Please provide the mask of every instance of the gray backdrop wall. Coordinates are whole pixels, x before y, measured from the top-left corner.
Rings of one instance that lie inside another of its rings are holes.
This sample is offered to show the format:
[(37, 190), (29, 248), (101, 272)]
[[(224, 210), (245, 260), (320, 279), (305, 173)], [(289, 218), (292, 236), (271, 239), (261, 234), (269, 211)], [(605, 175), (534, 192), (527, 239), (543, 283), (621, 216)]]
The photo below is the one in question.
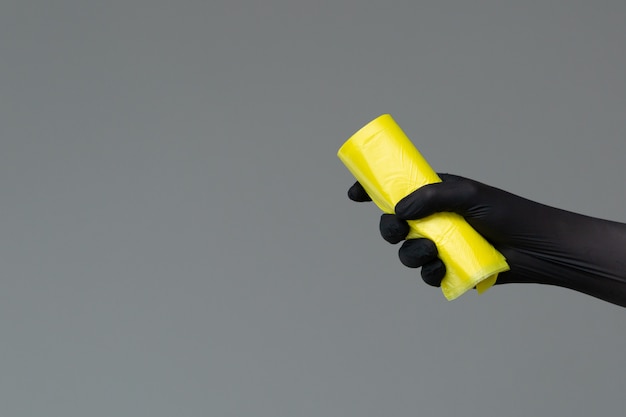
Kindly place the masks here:
[(450, 303), (397, 260), (396, 249), (379, 238), (377, 208), (350, 202), (344, 195), (353, 180), (334, 154), (343, 141), (374, 116), (390, 112), (437, 170), (468, 176), (552, 206), (624, 222), (626, 143), (626, 3), (622, 1), (369, 1), (265, 2), (215, 1), (55, 1), (4, 0), (0, 6), (0, 409), (2, 416), (452, 416), (563, 416), (622, 415), (626, 407), (626, 310), (565, 289), (518, 284), (495, 288), (482, 296), (470, 293)]

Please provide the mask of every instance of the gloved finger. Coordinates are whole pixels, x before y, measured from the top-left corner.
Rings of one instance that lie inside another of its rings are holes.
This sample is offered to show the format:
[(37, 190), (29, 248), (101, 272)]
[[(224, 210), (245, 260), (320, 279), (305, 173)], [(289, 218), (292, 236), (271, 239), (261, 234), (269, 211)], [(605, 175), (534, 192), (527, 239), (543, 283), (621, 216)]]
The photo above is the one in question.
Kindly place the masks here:
[(405, 241), (398, 252), (400, 260), (404, 265), (410, 268), (416, 268), (421, 267), (438, 259), (437, 256), (438, 252), (435, 244), (431, 240), (424, 238), (419, 238), (417, 239), (410, 239)]
[(465, 178), (446, 174), (439, 174), (443, 181), (439, 183), (429, 184), (419, 188), (401, 200), (395, 207), (395, 213), (400, 219), (410, 220), (422, 218), (438, 212), (454, 212), (463, 215), (472, 207), (474, 198), (477, 193), (479, 183)]
[(446, 268), (444, 263), (438, 258), (434, 260), (423, 265), (421, 270), (421, 274), (422, 278), (427, 284), (436, 287), (441, 287), (441, 282), (444, 277), (446, 273)]
[(371, 201), (371, 199), (360, 183), (357, 181), (352, 185), (348, 191), (348, 197), (352, 200), (358, 202), (362, 202)]
[(410, 228), (408, 224), (405, 220), (401, 220), (396, 216), (392, 214), (383, 214), (380, 219), (379, 227), (382, 237), (388, 242), (392, 244), (396, 244), (405, 239), (409, 232)]

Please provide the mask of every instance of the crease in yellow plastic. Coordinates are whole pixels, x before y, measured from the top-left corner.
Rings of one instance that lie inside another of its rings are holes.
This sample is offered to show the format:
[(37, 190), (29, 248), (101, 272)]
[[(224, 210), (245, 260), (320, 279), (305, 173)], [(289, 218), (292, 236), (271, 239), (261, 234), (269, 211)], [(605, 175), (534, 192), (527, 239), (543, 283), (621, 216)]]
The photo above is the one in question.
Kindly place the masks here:
[[(358, 131), (340, 147), (337, 155), (352, 174), (362, 185), (377, 206), (385, 213), (394, 213), (395, 205), (405, 196), (424, 185), (442, 181), (439, 177), (389, 114), (384, 114), (373, 120)], [(441, 285), (442, 292), (448, 300), (453, 300), (474, 287), (482, 293), (495, 284), (498, 273), (507, 271), (509, 267), (503, 255), (499, 252), (471, 227), (460, 215), (453, 213), (437, 213), (426, 218), (409, 222), (410, 230), (408, 238), (424, 237), (434, 241), (438, 249), (440, 259), (445, 263), (447, 271)]]

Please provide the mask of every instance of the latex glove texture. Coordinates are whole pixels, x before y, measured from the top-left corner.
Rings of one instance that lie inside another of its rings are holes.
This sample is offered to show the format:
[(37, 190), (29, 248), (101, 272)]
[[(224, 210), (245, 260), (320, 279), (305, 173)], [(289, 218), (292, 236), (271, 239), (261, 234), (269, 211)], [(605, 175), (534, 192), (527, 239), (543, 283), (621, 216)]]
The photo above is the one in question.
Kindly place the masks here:
[[(399, 250), (399, 258), (404, 265), (414, 268), (421, 267), (422, 278), (430, 285), (439, 286), (445, 274), (445, 266), (437, 256), (437, 249), (434, 243), (427, 239), (415, 239), (405, 240), (408, 230), (407, 220), (421, 219), (437, 212), (454, 212), (463, 216), (469, 224), (506, 257), (511, 269), (499, 275), (496, 284), (513, 283), (536, 283), (560, 286), (578, 291), (621, 306), (626, 306), (626, 224), (591, 217), (544, 205), (470, 179), (450, 174), (439, 174), (443, 182), (423, 186), (401, 200), (395, 207), (395, 215), (383, 214), (379, 222), (381, 235), (390, 243), (404, 242)], [(355, 201), (366, 201), (370, 200), (358, 181), (348, 191), (349, 198)]]

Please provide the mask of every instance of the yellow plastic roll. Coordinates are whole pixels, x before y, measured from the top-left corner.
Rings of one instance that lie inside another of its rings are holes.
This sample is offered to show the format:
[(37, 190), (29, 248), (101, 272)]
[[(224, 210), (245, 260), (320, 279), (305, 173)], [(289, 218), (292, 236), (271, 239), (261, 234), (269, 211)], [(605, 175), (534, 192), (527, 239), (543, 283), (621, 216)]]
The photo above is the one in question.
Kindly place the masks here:
[[(431, 183), (441, 182), (440, 178), (427, 162), (390, 115), (386, 114), (378, 117), (356, 132), (339, 150), (337, 155), (353, 175), (362, 185), (377, 206), (385, 213), (394, 213), (395, 205), (403, 198), (418, 188)], [(446, 266), (446, 274), (441, 283), (441, 289), (447, 300), (453, 300), (474, 287), (482, 294), (496, 282), (497, 274), (510, 269), (503, 255), (499, 252), (471, 227), (460, 215), (453, 213), (438, 213), (422, 219), (409, 221), (410, 230), (408, 238), (425, 237), (435, 242), (441, 259)]]

